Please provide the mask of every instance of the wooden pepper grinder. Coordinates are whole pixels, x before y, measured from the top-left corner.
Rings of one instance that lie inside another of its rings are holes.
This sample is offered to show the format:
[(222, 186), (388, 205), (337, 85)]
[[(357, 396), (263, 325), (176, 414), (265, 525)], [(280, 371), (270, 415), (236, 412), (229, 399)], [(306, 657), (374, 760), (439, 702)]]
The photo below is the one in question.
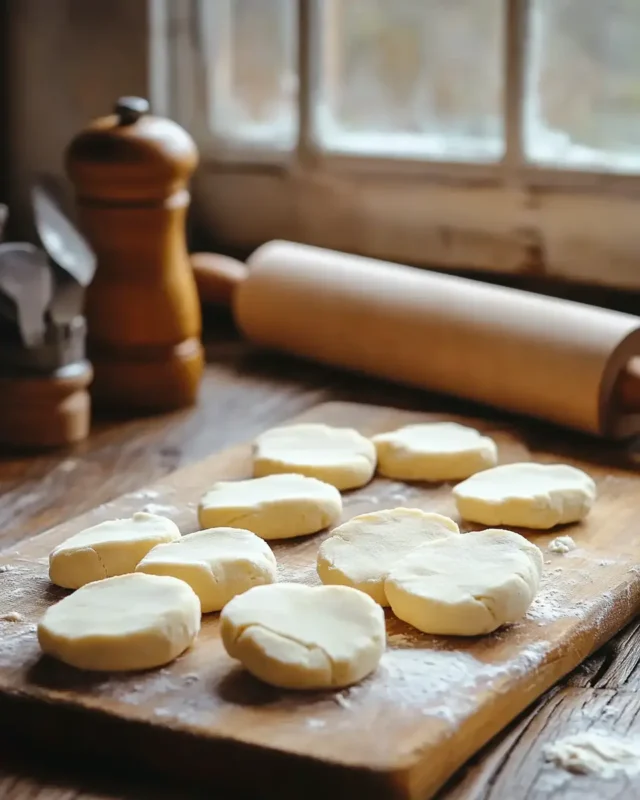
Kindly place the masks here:
[(86, 295), (89, 353), (96, 373), (92, 391), (97, 404), (133, 411), (170, 410), (194, 403), (203, 370), (200, 305), (186, 247), (185, 222), (190, 199), (188, 183), (198, 161), (197, 147), (184, 129), (169, 119), (150, 116), (147, 100), (127, 96), (119, 100), (112, 115), (95, 120), (71, 142), (66, 154), (66, 169), (75, 188), (79, 222), (97, 256), (97, 271)]

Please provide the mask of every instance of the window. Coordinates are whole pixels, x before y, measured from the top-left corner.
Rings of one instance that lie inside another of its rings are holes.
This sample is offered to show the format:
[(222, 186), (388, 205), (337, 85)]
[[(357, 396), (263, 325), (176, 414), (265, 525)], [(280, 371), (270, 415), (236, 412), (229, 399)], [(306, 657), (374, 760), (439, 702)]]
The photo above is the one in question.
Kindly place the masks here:
[(220, 244), (249, 249), (270, 238), (287, 238), (388, 259), (442, 267), (536, 274), (621, 286), (640, 287), (640, 25), (639, 0), (152, 0), (152, 74), (158, 75), (153, 102), (193, 132), (204, 160), (194, 191), (201, 216)]

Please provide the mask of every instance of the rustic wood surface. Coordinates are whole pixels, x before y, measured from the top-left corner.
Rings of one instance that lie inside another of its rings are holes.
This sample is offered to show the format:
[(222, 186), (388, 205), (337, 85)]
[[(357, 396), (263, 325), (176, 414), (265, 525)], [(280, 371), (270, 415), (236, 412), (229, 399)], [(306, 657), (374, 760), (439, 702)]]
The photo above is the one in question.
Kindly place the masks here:
[[(100, 421), (89, 441), (63, 453), (32, 457), (14, 454), (0, 458), (0, 542), (4, 548), (121, 494), (135, 490), (187, 463), (200, 460), (215, 450), (252, 437), (256, 432), (327, 399), (350, 399), (424, 410), (480, 413), (462, 405), (313, 367), (294, 360), (254, 353), (232, 337), (221, 335), (226, 329), (213, 332), (218, 342), (209, 348), (209, 362), (199, 406), (193, 410), (134, 421)], [(543, 764), (539, 751), (546, 742), (596, 725), (623, 734), (640, 728), (636, 720), (639, 703), (635, 699), (640, 673), (636, 668), (640, 652), (635, 646), (636, 626), (632, 625), (566, 680), (552, 690), (468, 765), (441, 794), (441, 798), (499, 798), (640, 797), (640, 783), (625, 779), (604, 782), (594, 778), (571, 777)], [(11, 741), (10, 732), (3, 731), (0, 743), (0, 798), (40, 798), (49, 800), (66, 798), (188, 797), (183, 787), (153, 783), (153, 776), (131, 775), (111, 764), (58, 763), (23, 743)], [(527, 429), (528, 441), (538, 448), (558, 439), (557, 431), (532, 424)], [(596, 457), (603, 449), (582, 439), (563, 435), (563, 445), (590, 449)]]

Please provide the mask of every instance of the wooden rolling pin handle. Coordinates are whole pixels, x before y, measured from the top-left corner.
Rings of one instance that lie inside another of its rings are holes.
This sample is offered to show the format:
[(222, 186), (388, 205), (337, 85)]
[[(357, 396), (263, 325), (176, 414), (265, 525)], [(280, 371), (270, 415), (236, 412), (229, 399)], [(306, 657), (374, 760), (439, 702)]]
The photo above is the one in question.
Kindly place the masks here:
[[(244, 263), (226, 256), (212, 253), (195, 253), (190, 257), (201, 302), (206, 305), (210, 304), (220, 306), (231, 307), (233, 295), (236, 288), (249, 274), (249, 269)], [(621, 411), (628, 413), (640, 413), (640, 357), (631, 360), (626, 369), (619, 377), (615, 394)]]
[(202, 304), (231, 307), (234, 292), (239, 283), (247, 277), (249, 270), (244, 263), (235, 259), (219, 254), (200, 252), (191, 255), (191, 263), (200, 299)]
[(627, 413), (640, 413), (640, 356), (630, 360), (627, 365), (626, 370), (621, 374), (616, 387), (616, 393), (619, 405), (621, 410)]

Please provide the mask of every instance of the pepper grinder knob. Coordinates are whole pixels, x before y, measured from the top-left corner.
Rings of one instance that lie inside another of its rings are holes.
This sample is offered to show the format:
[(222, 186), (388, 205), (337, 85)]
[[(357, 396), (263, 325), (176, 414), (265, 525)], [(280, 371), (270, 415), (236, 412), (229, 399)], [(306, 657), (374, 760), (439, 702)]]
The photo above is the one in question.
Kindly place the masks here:
[(149, 112), (150, 108), (148, 101), (143, 98), (132, 96), (120, 97), (114, 108), (114, 112), (118, 118), (118, 124), (124, 126), (134, 124), (143, 116)]

